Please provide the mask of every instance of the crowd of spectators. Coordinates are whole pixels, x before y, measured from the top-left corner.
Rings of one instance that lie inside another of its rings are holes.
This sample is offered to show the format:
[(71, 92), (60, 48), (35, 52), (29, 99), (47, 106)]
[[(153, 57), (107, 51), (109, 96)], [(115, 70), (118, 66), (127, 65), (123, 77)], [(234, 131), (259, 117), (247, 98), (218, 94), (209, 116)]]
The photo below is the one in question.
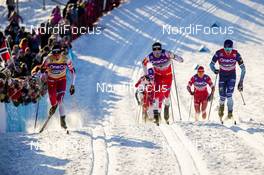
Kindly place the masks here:
[(0, 101), (7, 103), (13, 102), (16, 107), (21, 104), (26, 105), (30, 103), (36, 103), (40, 98), (46, 94), (47, 90), (47, 82), (38, 73), (33, 75), (31, 73), (35, 66), (42, 64), (42, 63), (45, 58), (50, 52), (52, 47), (59, 44), (64, 54), (68, 54), (68, 51), (71, 47), (71, 42), (79, 36), (78, 34), (74, 34), (69, 30), (65, 32), (54, 33), (53, 28), (66, 25), (72, 27), (78, 28), (83, 27), (92, 27), (97, 20), (103, 13), (113, 9), (115, 7), (119, 6), (121, 0), (69, 0), (62, 10), (58, 5), (52, 11), (49, 20), (42, 23), (40, 25), (37, 29), (32, 29), (32, 31), (27, 31), (24, 26), (20, 26), (23, 21), (23, 14), (18, 14), (15, 8), (15, 4), (14, 0), (8, 0), (6, 1), (8, 12), (7, 18), (9, 22), (4, 31), (0, 31)]

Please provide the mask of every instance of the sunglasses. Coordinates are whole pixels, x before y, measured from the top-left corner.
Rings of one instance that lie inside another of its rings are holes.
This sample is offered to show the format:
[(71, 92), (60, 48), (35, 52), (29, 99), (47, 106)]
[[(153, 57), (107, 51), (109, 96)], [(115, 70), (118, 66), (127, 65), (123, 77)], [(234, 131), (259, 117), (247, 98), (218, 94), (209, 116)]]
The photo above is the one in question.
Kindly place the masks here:
[(158, 48), (153, 48), (153, 51), (160, 51), (162, 49)]
[(153, 51), (160, 50), (161, 50), (161, 47), (153, 47), (152, 51), (153, 49)]
[(232, 48), (224, 48), (225, 51), (232, 51), (234, 49)]
[(52, 54), (60, 54), (62, 52), (58, 51), (52, 51)]

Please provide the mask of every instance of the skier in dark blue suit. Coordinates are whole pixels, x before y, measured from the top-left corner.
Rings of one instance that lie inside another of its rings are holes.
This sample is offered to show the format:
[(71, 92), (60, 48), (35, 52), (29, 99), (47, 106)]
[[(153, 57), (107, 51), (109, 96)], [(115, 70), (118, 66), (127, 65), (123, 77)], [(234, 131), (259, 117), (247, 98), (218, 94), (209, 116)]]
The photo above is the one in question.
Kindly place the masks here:
[[(236, 63), (238, 63), (240, 67), (241, 71), (241, 74), (240, 79), (238, 85), (238, 89), (239, 91), (243, 91), (243, 82), (245, 75), (246, 71), (244, 63), (240, 55), (237, 50), (233, 49), (233, 43), (231, 40), (227, 39), (224, 43), (224, 48), (221, 49), (217, 51), (213, 57), (211, 62), (210, 65), (211, 70), (216, 74), (220, 73), (219, 74), (219, 87), (220, 103), (218, 112), (221, 122), (224, 115), (224, 110), (225, 100), (227, 99), (228, 114), (227, 116), (229, 119), (233, 117), (233, 101), (232, 94), (233, 94), (236, 81)], [(218, 62), (220, 70), (215, 68), (216, 61), (217, 62)]]

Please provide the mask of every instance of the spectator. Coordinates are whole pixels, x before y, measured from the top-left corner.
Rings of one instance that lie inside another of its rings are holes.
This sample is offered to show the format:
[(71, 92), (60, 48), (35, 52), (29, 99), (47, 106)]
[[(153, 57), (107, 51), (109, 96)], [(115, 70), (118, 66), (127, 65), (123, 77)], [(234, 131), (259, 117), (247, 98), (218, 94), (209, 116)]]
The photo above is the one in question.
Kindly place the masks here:
[(53, 27), (57, 25), (62, 18), (61, 14), (60, 9), (57, 5), (53, 10), (51, 16), (50, 17), (49, 24)]
[(12, 13), (15, 9), (15, 1), (13, 0), (6, 0), (6, 4), (8, 9), (8, 17), (7, 15), (8, 19)]
[(9, 20), (10, 23), (17, 23), (15, 24), (19, 25), (19, 21), (21, 21), (23, 24), (23, 18), (19, 15), (18, 15), (16, 11), (13, 11), (11, 14), (11, 15), (8, 20)]
[(28, 39), (27, 38), (23, 38), (20, 42), (19, 45), (19, 47), (24, 53), (25, 51), (28, 46)]
[(25, 65), (26, 63), (27, 71), (27, 75), (30, 75), (31, 73), (32, 68), (33, 70), (32, 64), (33, 66), (34, 54), (33, 55), (29, 47), (27, 47), (25, 51), (24, 60)]

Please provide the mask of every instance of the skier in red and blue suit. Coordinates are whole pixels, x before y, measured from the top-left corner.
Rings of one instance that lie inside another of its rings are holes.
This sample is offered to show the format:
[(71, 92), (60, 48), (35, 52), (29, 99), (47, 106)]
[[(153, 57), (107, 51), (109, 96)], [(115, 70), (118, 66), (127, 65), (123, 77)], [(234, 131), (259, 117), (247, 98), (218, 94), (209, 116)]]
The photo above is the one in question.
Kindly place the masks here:
[[(229, 39), (227, 39), (224, 43), (224, 48), (221, 49), (217, 51), (213, 57), (211, 62), (210, 65), (211, 70), (216, 74), (220, 73), (219, 74), (219, 87), (220, 103), (218, 111), (218, 115), (219, 115), (221, 121), (224, 114), (225, 99), (226, 100), (227, 99), (228, 114), (227, 117), (232, 119), (233, 115), (233, 100), (232, 96), (233, 94), (236, 81), (236, 63), (238, 63), (240, 67), (241, 71), (240, 79), (238, 85), (238, 89), (239, 91), (243, 91), (243, 81), (245, 76), (246, 70), (243, 60), (237, 50), (233, 49), (233, 41)], [(215, 68), (215, 64), (218, 62), (220, 69), (220, 70)]]

